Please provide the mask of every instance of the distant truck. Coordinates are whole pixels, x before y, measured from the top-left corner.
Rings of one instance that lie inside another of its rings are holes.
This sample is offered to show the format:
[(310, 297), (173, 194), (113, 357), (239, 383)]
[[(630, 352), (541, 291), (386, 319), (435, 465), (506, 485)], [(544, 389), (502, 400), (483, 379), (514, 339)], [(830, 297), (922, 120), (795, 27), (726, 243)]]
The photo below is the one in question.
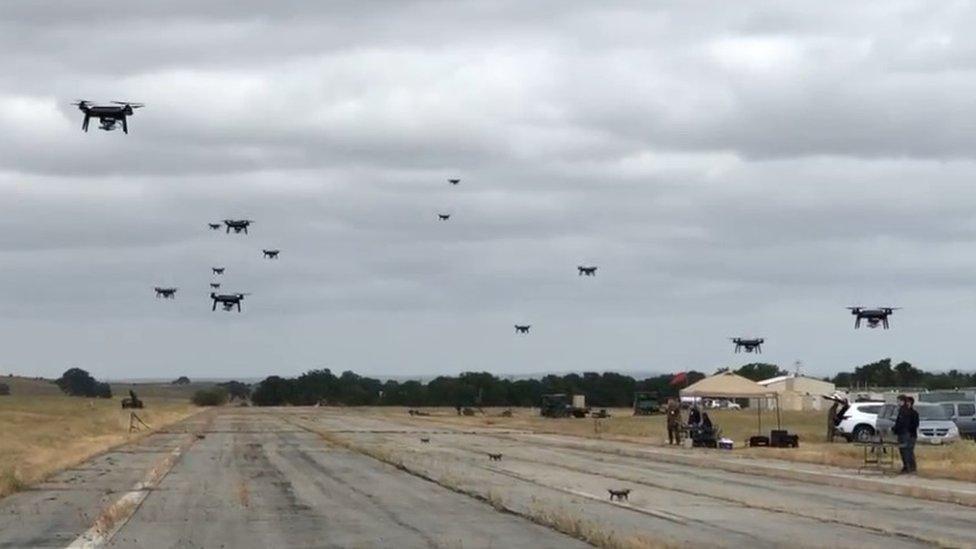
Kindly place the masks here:
[(540, 412), (541, 416), (554, 418), (569, 417), (583, 418), (589, 414), (589, 408), (585, 406), (585, 395), (568, 395), (564, 393), (552, 394), (542, 395), (542, 400), (540, 408)]
[(661, 403), (657, 392), (643, 391), (634, 392), (633, 410), (635, 416), (649, 415), (661, 413)]

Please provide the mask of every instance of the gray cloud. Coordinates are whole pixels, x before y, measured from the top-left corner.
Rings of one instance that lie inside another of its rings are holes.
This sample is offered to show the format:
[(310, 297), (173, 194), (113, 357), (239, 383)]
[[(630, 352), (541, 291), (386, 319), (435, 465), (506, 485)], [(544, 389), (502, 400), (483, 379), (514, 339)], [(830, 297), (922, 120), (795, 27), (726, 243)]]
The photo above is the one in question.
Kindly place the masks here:
[[(754, 1), (725, 6), (702, 2), (328, 2), (259, 2), (73, 3), (34, 1), (6, 5), (0, 26), (0, 148), (0, 328), (6, 336), (3, 367), (23, 373), (53, 375), (70, 365), (82, 365), (103, 376), (237, 376), (290, 373), (321, 365), (376, 374), (451, 372), (472, 368), (503, 372), (579, 369), (702, 370), (733, 363), (725, 337), (750, 333), (768, 337), (765, 359), (787, 364), (800, 357), (819, 375), (892, 354), (932, 368), (971, 368), (958, 337), (968, 330), (976, 199), (970, 99), (975, 91), (976, 43), (968, 30), (976, 16), (966, 4), (866, 2), (854, 5)], [(131, 134), (80, 131), (81, 115), (69, 103), (77, 99), (145, 101), (131, 121)], [(902, 304), (891, 333), (853, 332), (844, 305)], [(226, 265), (225, 289), (253, 292), (242, 315), (209, 312), (210, 265)], [(210, 232), (205, 223), (230, 216), (257, 220), (249, 236)], [(176, 302), (152, 299), (156, 284), (180, 286)], [(574, 269), (581, 262), (601, 265), (597, 279), (580, 279)], [(514, 322), (533, 323), (530, 338), (513, 338)], [(282, 248), (278, 262), (262, 260), (261, 247)]]

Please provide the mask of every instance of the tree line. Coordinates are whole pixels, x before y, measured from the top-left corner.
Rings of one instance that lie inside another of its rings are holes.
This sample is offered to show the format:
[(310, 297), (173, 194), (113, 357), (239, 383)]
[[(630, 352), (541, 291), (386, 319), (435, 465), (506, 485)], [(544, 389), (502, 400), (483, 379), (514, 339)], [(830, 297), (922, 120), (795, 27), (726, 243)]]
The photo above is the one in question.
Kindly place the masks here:
[(840, 372), (830, 380), (837, 386), (850, 388), (863, 387), (887, 387), (918, 388), (932, 390), (948, 390), (966, 387), (976, 387), (976, 372), (967, 373), (953, 369), (946, 372), (926, 372), (905, 361), (893, 365), (890, 357), (860, 366), (855, 368), (853, 372)]
[[(518, 407), (537, 406), (543, 394), (562, 393), (586, 395), (588, 405), (598, 407), (627, 407), (632, 405), (634, 391), (648, 391), (657, 393), (660, 398), (677, 395), (678, 386), (671, 384), (673, 374), (665, 374), (638, 380), (630, 376), (611, 372), (556, 375), (548, 375), (538, 379), (514, 379), (500, 378), (486, 372), (468, 372), (455, 376), (440, 376), (426, 383), (414, 380), (402, 381), (392, 380), (382, 381), (346, 371), (337, 376), (328, 369), (319, 369), (307, 372), (295, 378), (269, 377), (257, 384), (251, 395), (252, 403), (259, 406), (327, 404), (332, 405), (457, 406), (507, 406)], [(686, 372), (686, 383), (692, 383), (706, 376), (702, 372)]]

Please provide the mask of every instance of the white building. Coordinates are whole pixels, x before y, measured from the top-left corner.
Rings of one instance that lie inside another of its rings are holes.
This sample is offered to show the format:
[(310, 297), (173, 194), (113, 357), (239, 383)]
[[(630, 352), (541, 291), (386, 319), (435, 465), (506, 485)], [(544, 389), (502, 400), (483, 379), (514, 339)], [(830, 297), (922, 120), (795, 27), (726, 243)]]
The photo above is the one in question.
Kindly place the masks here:
[[(822, 395), (829, 395), (835, 391), (835, 384), (814, 378), (790, 374), (759, 381), (758, 384), (777, 393), (781, 410), (798, 411), (815, 411), (826, 410), (830, 403), (821, 398)], [(768, 409), (775, 409), (776, 401), (769, 399), (765, 404)]]

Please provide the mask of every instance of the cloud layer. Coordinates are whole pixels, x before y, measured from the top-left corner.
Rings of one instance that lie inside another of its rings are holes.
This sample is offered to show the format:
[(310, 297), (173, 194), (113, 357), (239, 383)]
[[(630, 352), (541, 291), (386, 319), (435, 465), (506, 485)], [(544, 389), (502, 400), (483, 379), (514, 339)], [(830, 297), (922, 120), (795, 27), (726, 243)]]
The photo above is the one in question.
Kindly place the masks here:
[[(328, 2), (250, 2), (84, 3), (32, 1), (5, 6), (0, 29), (0, 198), (0, 328), (4, 335), (0, 369), (50, 376), (76, 364), (108, 377), (253, 376), (325, 366), (374, 374), (430, 374), (482, 369), (501, 373), (580, 369), (671, 370), (735, 365), (728, 336), (765, 336), (765, 359), (787, 365), (800, 358), (819, 376), (890, 354), (926, 367), (972, 369), (964, 334), (972, 330), (976, 153), (972, 98), (976, 93), (976, 14), (969, 3), (867, 2), (858, 5), (753, 1), (726, 6), (703, 2)], [(81, 130), (74, 99), (145, 101), (130, 122), (131, 134)], [(251, 292), (242, 315), (210, 312), (207, 296), (210, 265), (227, 266), (224, 288)], [(902, 305), (889, 332), (853, 331), (845, 305)], [(206, 222), (239, 215), (257, 220), (249, 236), (210, 232)], [(153, 300), (151, 288), (158, 284), (181, 287), (176, 301)], [(580, 262), (600, 265), (596, 279), (576, 276)], [(514, 337), (514, 322), (534, 324), (531, 337)], [(277, 262), (261, 259), (262, 246), (283, 249)]]

